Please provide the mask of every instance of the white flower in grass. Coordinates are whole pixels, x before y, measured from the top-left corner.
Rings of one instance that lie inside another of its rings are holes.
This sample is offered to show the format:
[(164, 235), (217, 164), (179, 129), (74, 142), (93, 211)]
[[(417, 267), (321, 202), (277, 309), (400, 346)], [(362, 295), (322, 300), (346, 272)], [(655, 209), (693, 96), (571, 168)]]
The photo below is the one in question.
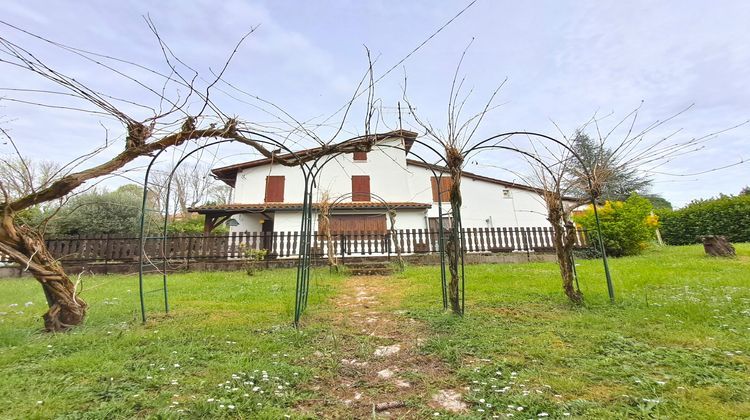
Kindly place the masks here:
[(181, 367), (180, 364), (176, 363), (174, 365), (175, 368), (179, 368)]
[(219, 407), (220, 408), (225, 408), (225, 405), (224, 404), (220, 404)]
[(485, 403), (485, 398), (484, 400), (483, 398), (478, 401), (481, 403)]
[(252, 388), (253, 393), (254, 392), (258, 392), (260, 389), (260, 387), (256, 386)]
[(39, 400), (35, 403), (37, 403), (39, 405), (43, 404), (43, 401)]
[(568, 416), (572, 415), (568, 412), (563, 412), (562, 415), (567, 417)]
[(230, 405), (227, 406), (228, 409), (233, 410), (235, 409), (235, 406), (230, 404)]
[(549, 415), (549, 414), (545, 412), (542, 412), (538, 414), (538, 417), (548, 417)]
[(440, 413), (439, 412), (435, 412), (434, 411), (433, 416), (440, 416)]
[(29, 306), (33, 305), (33, 302), (29, 301), (24, 304), (25, 307), (29, 307)]
[(208, 397), (207, 402), (211, 403), (209, 402), (214, 402), (214, 398), (209, 398)]

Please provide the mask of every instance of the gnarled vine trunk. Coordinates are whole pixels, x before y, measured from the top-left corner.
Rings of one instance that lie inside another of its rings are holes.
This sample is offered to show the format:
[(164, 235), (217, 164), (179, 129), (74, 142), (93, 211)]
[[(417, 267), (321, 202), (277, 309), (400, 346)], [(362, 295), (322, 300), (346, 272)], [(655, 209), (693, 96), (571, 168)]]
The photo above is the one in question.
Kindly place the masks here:
[(28, 227), (16, 225), (12, 216), (6, 213), (3, 217), (0, 233), (0, 251), (9, 256), (17, 263), (32, 273), (42, 286), (49, 308), (43, 316), (45, 329), (52, 332), (64, 331), (83, 322), (88, 305), (76, 295), (76, 286), (65, 273), (61, 265), (49, 252), (42, 236)]
[(324, 234), (327, 248), (327, 255), (329, 266), (332, 270), (339, 271), (338, 261), (336, 256), (335, 247), (331, 230), (330, 221), (331, 204), (329, 194), (324, 191), (319, 203), (319, 222), (320, 228)]
[(575, 280), (575, 273), (573, 253), (576, 237), (576, 229), (572, 222), (566, 221), (564, 210), (560, 201), (559, 196), (554, 195), (553, 197), (546, 197), (548, 210), (548, 219), (552, 225), (553, 235), (553, 243), (559, 268), (561, 274), (563, 290), (566, 295), (573, 303), (578, 304), (583, 303), (583, 296), (581, 292), (575, 288), (574, 284)]
[(447, 255), (450, 278), (448, 285), (448, 296), (452, 312), (456, 314), (462, 314), (461, 299), (459, 291), (459, 283), (461, 274), (459, 271), (461, 261), (462, 247), (460, 241), (461, 237), (460, 233), (461, 227), (460, 209), (462, 204), (462, 198), (460, 189), (463, 160), (463, 155), (456, 147), (446, 147), (447, 166), (451, 180), (450, 197), (452, 220), (452, 227), (445, 243), (445, 251)]

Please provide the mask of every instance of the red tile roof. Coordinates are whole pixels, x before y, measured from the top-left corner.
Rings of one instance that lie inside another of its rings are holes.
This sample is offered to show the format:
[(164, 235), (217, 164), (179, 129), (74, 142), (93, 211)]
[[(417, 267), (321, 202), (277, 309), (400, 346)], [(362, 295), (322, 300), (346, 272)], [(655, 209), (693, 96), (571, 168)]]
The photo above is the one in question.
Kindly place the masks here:
[[(513, 182), (506, 181), (481, 175), (469, 172), (462, 171), (462, 177), (470, 179), (482, 181), (499, 185), (505, 187), (518, 189), (533, 192), (540, 194), (545, 194), (543, 189)], [(440, 165), (428, 164), (417, 160), (407, 159), (407, 165), (411, 165), (435, 170), (437, 172), (447, 173), (448, 171), (446, 167)], [(563, 200), (574, 201), (578, 201), (578, 199), (573, 197), (562, 197)]]
[[(256, 203), (250, 204), (242, 203), (238, 203), (219, 205), (206, 205), (197, 207), (189, 208), (188, 211), (201, 214), (221, 214), (219, 213), (230, 214), (248, 212), (258, 212), (282, 210), (302, 210), (302, 203), (286, 203), (270, 202), (268, 203)], [(334, 204), (332, 209), (336, 210), (345, 209), (370, 210), (403, 209), (425, 209), (430, 208), (433, 204), (410, 202), (343, 202)], [(319, 204), (313, 202), (313, 208), (317, 208)]]

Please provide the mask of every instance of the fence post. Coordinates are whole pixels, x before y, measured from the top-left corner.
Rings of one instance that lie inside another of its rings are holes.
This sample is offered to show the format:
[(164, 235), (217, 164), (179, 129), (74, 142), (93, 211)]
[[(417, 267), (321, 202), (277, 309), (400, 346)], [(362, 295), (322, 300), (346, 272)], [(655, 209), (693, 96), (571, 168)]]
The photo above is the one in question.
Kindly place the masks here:
[(346, 238), (346, 234), (341, 234), (341, 243), (340, 245), (341, 255), (342, 265), (344, 262), (345, 256)]
[(110, 235), (108, 232), (106, 235), (104, 250), (104, 272), (106, 276), (108, 273), (108, 265), (109, 253)]
[(187, 269), (189, 272), (190, 268), (190, 260), (192, 256), (192, 241), (193, 237), (191, 233), (188, 237), (188, 241), (187, 260)]
[(526, 250), (527, 256), (527, 260), (531, 261), (530, 260), (530, 246), (527, 229), (522, 227), (523, 228), (520, 228), (524, 249)]

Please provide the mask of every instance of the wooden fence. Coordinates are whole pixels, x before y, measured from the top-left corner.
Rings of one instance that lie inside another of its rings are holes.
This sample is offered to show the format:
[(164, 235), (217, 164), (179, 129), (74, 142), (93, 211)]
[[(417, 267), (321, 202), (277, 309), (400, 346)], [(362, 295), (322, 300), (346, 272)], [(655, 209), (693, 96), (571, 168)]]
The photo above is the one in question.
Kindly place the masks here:
[[(267, 249), (269, 258), (292, 258), (297, 255), (300, 244), (299, 232), (240, 232), (220, 235), (173, 234), (165, 240), (160, 237), (147, 237), (145, 243), (145, 254), (150, 261), (166, 259), (170, 260), (197, 261), (244, 258), (246, 249)], [(312, 239), (312, 249), (315, 256), (324, 257), (331, 251), (342, 257), (355, 256), (395, 255), (399, 246), (402, 254), (433, 253), (439, 250), (438, 232), (424, 229), (403, 229), (394, 233), (370, 232), (349, 232), (333, 235), (331, 250), (323, 234), (314, 233)], [(47, 246), (54, 257), (65, 263), (93, 262), (118, 263), (138, 261), (139, 252), (139, 239), (131, 235), (92, 235), (84, 236), (51, 237), (46, 239)], [(551, 228), (534, 227), (522, 228), (468, 228), (464, 230), (464, 244), (467, 252), (549, 252), (553, 250)], [(588, 243), (586, 231), (579, 231), (577, 235), (577, 247), (584, 247)], [(0, 262), (9, 262), (8, 257), (0, 254)]]

